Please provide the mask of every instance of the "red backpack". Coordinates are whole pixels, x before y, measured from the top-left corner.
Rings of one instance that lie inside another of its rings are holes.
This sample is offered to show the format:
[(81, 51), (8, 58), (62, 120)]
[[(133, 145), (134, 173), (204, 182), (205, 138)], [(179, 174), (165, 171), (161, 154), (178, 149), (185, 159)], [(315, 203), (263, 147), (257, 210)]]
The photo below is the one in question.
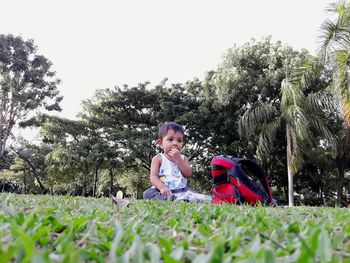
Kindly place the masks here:
[(214, 185), (211, 191), (213, 196), (212, 202), (215, 204), (224, 203), (257, 205), (259, 203), (267, 205), (274, 204), (271, 191), (268, 182), (267, 177), (261, 167), (252, 160), (221, 155), (213, 158), (212, 163), (212, 177), (214, 181)]

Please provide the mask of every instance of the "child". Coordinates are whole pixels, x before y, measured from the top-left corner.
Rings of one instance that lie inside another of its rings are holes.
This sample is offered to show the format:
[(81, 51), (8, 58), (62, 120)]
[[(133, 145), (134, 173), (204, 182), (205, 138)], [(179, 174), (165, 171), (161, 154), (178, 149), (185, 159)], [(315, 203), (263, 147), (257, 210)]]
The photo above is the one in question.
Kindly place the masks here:
[(181, 155), (181, 151), (184, 145), (184, 131), (183, 127), (173, 122), (168, 122), (160, 127), (157, 142), (163, 151), (163, 153), (154, 156), (151, 163), (150, 177), (150, 181), (153, 187), (145, 191), (143, 195), (144, 199), (169, 200), (174, 200), (176, 199), (190, 201), (211, 201), (211, 196), (209, 196), (198, 194), (190, 190), (187, 184), (187, 180), (192, 176), (192, 169), (189, 164), (188, 160), (185, 156)]

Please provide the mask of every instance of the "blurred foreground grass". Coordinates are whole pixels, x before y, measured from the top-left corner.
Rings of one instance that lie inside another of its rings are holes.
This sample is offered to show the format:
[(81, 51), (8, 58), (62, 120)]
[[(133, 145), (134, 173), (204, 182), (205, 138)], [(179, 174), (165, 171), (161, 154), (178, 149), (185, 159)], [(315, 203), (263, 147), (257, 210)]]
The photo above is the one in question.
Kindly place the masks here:
[(253, 207), (245, 206), (201, 204), (179, 202), (135, 201), (128, 207), (119, 207), (106, 198), (92, 198), (57, 196), (0, 194), (0, 262), (153, 262), (350, 262), (350, 210), (343, 208), (325, 208), (303, 207), (287, 208)]

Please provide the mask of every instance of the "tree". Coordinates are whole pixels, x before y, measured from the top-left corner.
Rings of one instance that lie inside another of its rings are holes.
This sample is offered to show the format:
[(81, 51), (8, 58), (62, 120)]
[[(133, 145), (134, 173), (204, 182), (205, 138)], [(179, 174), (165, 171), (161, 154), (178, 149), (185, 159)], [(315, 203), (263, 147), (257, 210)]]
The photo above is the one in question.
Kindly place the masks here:
[[(304, 50), (300, 52), (293, 50), (290, 46), (284, 45), (280, 42), (274, 43), (271, 42), (271, 36), (258, 41), (253, 40), (240, 47), (235, 46), (227, 51), (222, 62), (216, 72), (210, 72), (204, 82), (204, 85), (207, 89), (207, 101), (211, 102), (214, 109), (215, 118), (212, 123), (213, 139), (212, 143), (221, 154), (225, 154), (245, 157), (250, 158), (256, 158), (256, 149), (259, 139), (258, 132), (252, 135), (248, 138), (240, 136), (238, 130), (238, 121), (245, 112), (255, 104), (260, 102), (270, 106), (280, 107), (280, 94), (282, 81), (286, 76), (286, 66), (299, 63), (309, 56), (308, 52)], [(269, 178), (274, 180), (275, 186), (287, 192), (287, 184), (285, 168), (285, 146), (283, 134), (279, 133), (274, 144), (275, 147), (273, 152), (268, 159), (260, 159), (259, 161)]]
[[(143, 83), (131, 88), (125, 87), (97, 91), (94, 98), (84, 102), (84, 111), (81, 116), (90, 124), (99, 135), (108, 150), (103, 157), (107, 164), (114, 160), (126, 170), (135, 164), (140, 174), (148, 174), (152, 157), (159, 151), (155, 142), (159, 126), (166, 121), (175, 121), (186, 127), (186, 153), (194, 167), (199, 181), (206, 182), (209, 176), (203, 176), (203, 170), (208, 171), (208, 161), (211, 157), (210, 152), (213, 133), (212, 124), (216, 117), (211, 111), (210, 105), (201, 94), (203, 88), (199, 80), (190, 81), (185, 84), (180, 83), (167, 85), (165, 79), (161, 84), (152, 88), (148, 87), (149, 83)], [(205, 164), (199, 166), (199, 162), (203, 163), (205, 158)]]
[(327, 139), (332, 138), (332, 136), (319, 114), (323, 109), (324, 104), (320, 104), (321, 99), (321, 95), (317, 93), (304, 94), (305, 86), (305, 82), (293, 82), (293, 75), (286, 74), (286, 78), (282, 81), (281, 88), (281, 97), (280, 104), (274, 105), (261, 102), (257, 103), (246, 111), (240, 120), (239, 127), (240, 135), (248, 137), (257, 130), (260, 130), (259, 140), (257, 148), (257, 155), (259, 159), (266, 159), (271, 156), (278, 131), (282, 128), (285, 135), (288, 181), (288, 199), (290, 207), (294, 205), (294, 175), (301, 167), (303, 163), (304, 157), (312, 146), (319, 143), (315, 134), (320, 134)]
[[(24, 189), (27, 190), (26, 184), (30, 184), (29, 182), (30, 178), (34, 178), (32, 180), (36, 182), (40, 189), (40, 193), (47, 193), (48, 189), (49, 179), (47, 175), (47, 171), (45, 163), (45, 157), (53, 150), (45, 145), (37, 145), (31, 144), (25, 140), (22, 139), (18, 141), (16, 146), (10, 145), (11, 150), (15, 153), (16, 157), (15, 161), (11, 167), (11, 170), (18, 170), (18, 164), (20, 167), (23, 162), (23, 172), (24, 180), (23, 178), (24, 185)], [(17, 169), (15, 165), (13, 165), (17, 163)], [(35, 189), (31, 189), (32, 191)]]
[(45, 143), (51, 144), (54, 149), (51, 153), (46, 156), (46, 162), (50, 168), (48, 172), (57, 175), (58, 170), (61, 176), (67, 178), (66, 183), (70, 185), (74, 179), (75, 187), (74, 194), (78, 194), (78, 192), (85, 196), (90, 188), (88, 184), (92, 181), (90, 175), (96, 160), (96, 154), (93, 150), (94, 146), (96, 143), (95, 137), (91, 136), (91, 131), (85, 121), (81, 120), (72, 120), (51, 116), (44, 115), (41, 119), (41, 135)]
[(49, 111), (56, 110), (61, 111), (59, 103), (62, 99), (59, 95), (57, 87), (61, 80), (55, 78), (55, 72), (51, 70), (52, 63), (45, 57), (37, 54), (37, 48), (34, 44), (33, 40), (24, 40), (20, 37), (16, 37), (12, 35), (4, 35), (0, 34), (0, 94), (1, 98), (0, 103), (0, 158), (4, 156), (6, 144), (13, 128), (18, 123), (24, 126), (30, 122), (30, 113), (38, 109), (43, 108)]
[(336, 201), (337, 205), (341, 206), (342, 204), (344, 187), (345, 183), (345, 178), (346, 170), (350, 168), (350, 153), (350, 126), (346, 126), (345, 127), (339, 111), (340, 110), (335, 108), (327, 117), (328, 122), (331, 129), (336, 139), (329, 145), (330, 151), (332, 154), (332, 159), (336, 168), (336, 189), (337, 197)]
[[(240, 47), (235, 46), (227, 51), (222, 62), (219, 66), (216, 72), (210, 72), (203, 85), (208, 88), (207, 93), (208, 100), (211, 100), (216, 112), (216, 123), (214, 140), (213, 144), (218, 145), (223, 153), (254, 158), (255, 146), (259, 137), (251, 138), (249, 142), (244, 138), (240, 138), (238, 131), (238, 121), (245, 111), (258, 101), (265, 102), (269, 104), (278, 104), (282, 80), (285, 78), (285, 67), (286, 61), (302, 61), (309, 53), (305, 50), (299, 52), (294, 50), (290, 47), (279, 42), (275, 43), (271, 43), (271, 36), (258, 41), (253, 40)], [(268, 167), (267, 163), (262, 166)]]
[(323, 43), (320, 51), (320, 55), (325, 64), (327, 64), (331, 69), (333, 73), (333, 86), (341, 109), (344, 122), (347, 126), (350, 126), (350, 40), (350, 2), (342, 0), (337, 3), (331, 3), (327, 10), (331, 15), (335, 15), (335, 20), (327, 20), (321, 25)]

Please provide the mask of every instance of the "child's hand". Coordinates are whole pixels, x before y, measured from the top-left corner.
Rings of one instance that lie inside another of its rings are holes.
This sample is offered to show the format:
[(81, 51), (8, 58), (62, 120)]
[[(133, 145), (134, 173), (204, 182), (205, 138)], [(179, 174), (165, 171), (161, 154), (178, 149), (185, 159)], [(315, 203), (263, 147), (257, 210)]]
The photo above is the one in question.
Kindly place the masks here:
[(177, 163), (182, 160), (181, 158), (181, 154), (179, 150), (176, 148), (171, 148), (171, 149), (168, 154), (172, 159), (175, 163)]
[(171, 190), (167, 187), (165, 186), (160, 189), (161, 194), (162, 194), (166, 196), (171, 196), (172, 194)]

